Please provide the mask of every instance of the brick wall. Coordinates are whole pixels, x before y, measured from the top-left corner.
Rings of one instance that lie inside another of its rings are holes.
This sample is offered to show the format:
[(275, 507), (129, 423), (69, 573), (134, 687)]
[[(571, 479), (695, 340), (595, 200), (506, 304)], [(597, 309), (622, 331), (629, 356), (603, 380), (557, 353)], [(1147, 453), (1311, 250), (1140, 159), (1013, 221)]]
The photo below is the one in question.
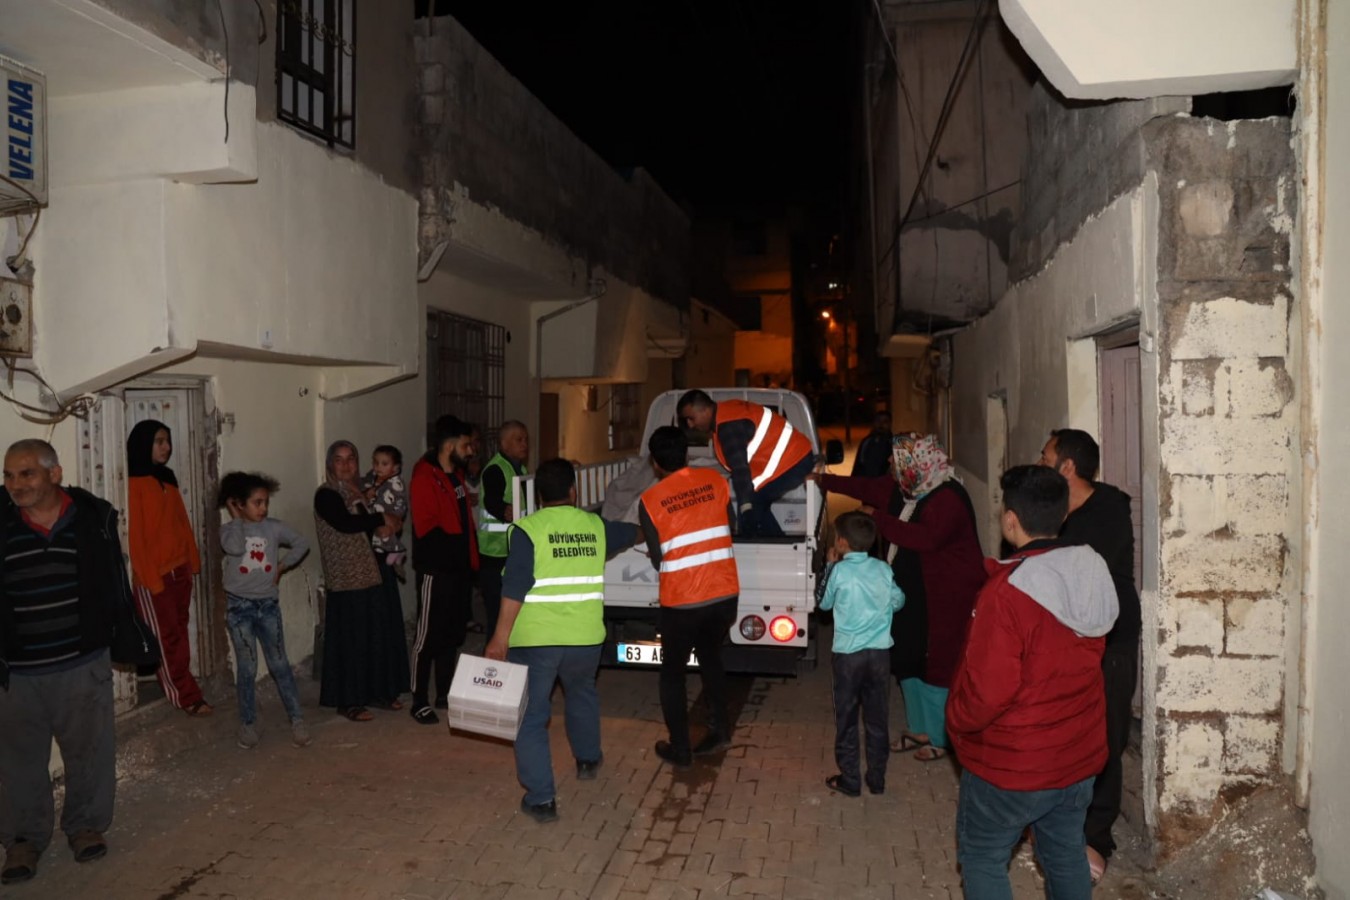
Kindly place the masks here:
[(1148, 167), (1159, 173), (1158, 303), (1161, 558), (1158, 591), (1157, 720), (1160, 832), (1164, 847), (1184, 842), (1213, 822), (1226, 803), (1279, 776), (1284, 713), (1286, 616), (1295, 591), (1287, 539), (1294, 526), (1290, 497), (1298, 415), (1290, 355), (1291, 278), (1289, 244), (1295, 191), (1288, 119), (1226, 122), (1180, 117), (1155, 118), (1141, 129)]
[(413, 39), (419, 74), (418, 127), (421, 169), (422, 243), (434, 243), (453, 222), (457, 185), (465, 187), (473, 201), (499, 208), (505, 215), (562, 245), (570, 252), (671, 304), (688, 307), (689, 219), (643, 169), (626, 177), (616, 172), (554, 116), (451, 17), (440, 17), (414, 25)]

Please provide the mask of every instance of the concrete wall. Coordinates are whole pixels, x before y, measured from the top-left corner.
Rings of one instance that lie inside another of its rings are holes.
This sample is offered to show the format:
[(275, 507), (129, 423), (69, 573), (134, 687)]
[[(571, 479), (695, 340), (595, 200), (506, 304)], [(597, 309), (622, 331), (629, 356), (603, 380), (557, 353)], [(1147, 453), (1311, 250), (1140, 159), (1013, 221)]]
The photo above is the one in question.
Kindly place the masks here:
[[(385, 379), (414, 371), (417, 351), (414, 286), (416, 208), (411, 196), (389, 187), (359, 164), (339, 159), (280, 124), (258, 126), (258, 182), (245, 185), (183, 185), (156, 179), (51, 186), (51, 204), (34, 239), (36, 362), (59, 390), (99, 389), (195, 350), (202, 340), (240, 350), (389, 366)], [(85, 145), (91, 158), (101, 153), (97, 145)]]
[[(1144, 635), (1143, 689), (1146, 813), (1165, 851), (1184, 845), (1213, 824), (1243, 792), (1281, 778), (1294, 712), (1286, 693), (1285, 672), (1297, 666), (1285, 636), (1292, 582), (1288, 536), (1297, 530), (1290, 500), (1296, 423), (1291, 375), (1289, 237), (1296, 206), (1287, 120), (1224, 123), (1172, 116), (1147, 120), (1117, 141), (1108, 138), (1135, 109), (1115, 106), (1060, 111), (1077, 119), (1081, 147), (1100, 148), (1106, 158), (1061, 170), (1052, 190), (1058, 196), (1075, 197), (1116, 159), (1136, 160), (1142, 179), (1072, 226), (1055, 206), (1055, 227), (1068, 235), (1031, 277), (1014, 285), (993, 313), (954, 338), (955, 457), (968, 479), (987, 548), (994, 542), (985, 421), (990, 399), (1006, 393), (1010, 461), (1033, 462), (1050, 428), (1072, 426), (1098, 433), (1094, 336), (1137, 321), (1143, 353), (1141, 438), (1144, 469)], [(1036, 258), (1050, 242), (1043, 237), (1024, 258)]]
[[(417, 180), (416, 158), (413, 151), (416, 71), (412, 51), (413, 5), (356, 3), (356, 92), (357, 132), (355, 152), (337, 151), (362, 163), (394, 186), (412, 192)], [(254, 3), (223, 3), (219, 11), (214, 3), (183, 3), (178, 0), (95, 0), (98, 4), (222, 70), (229, 70), (230, 77), (258, 89), (256, 116), (261, 121), (275, 121), (277, 105), (276, 66), (277, 0), (261, 0), (262, 20)]]
[[(893, 64), (874, 22), (869, 22), (868, 81), (873, 171), (874, 229), (862, 227), (861, 235), (875, 234), (880, 303), (877, 312), (879, 338), (886, 339), (896, 304), (908, 329), (930, 321), (967, 321), (989, 310), (1006, 289), (1011, 231), (1020, 207), (1019, 178), (1026, 142), (1024, 105), (1033, 74), (1023, 52), (995, 13), (983, 27), (975, 59), (957, 88), (951, 112), (921, 193), (897, 239), (896, 229), (909, 206), (951, 80), (972, 24), (975, 2), (915, 3), (893, 0), (884, 7), (909, 97), (907, 101), (895, 80)], [(900, 270), (898, 292), (894, 269), (898, 258)]]
[[(521, 225), (547, 236), (571, 253), (666, 302), (684, 308), (688, 302), (689, 227), (687, 217), (643, 170), (623, 178), (574, 135), (493, 58), (452, 18), (440, 17), (417, 24), (413, 37), (420, 82), (418, 113), (424, 249), (455, 236), (457, 208), (465, 199), (494, 208)], [(585, 277), (575, 286), (584, 294)]]
[[(1344, 400), (1345, 385), (1350, 384), (1350, 303), (1350, 174), (1342, 163), (1350, 152), (1350, 58), (1342, 50), (1350, 44), (1350, 9), (1338, 4), (1304, 4), (1308, 19), (1304, 82), (1300, 90), (1302, 172), (1310, 195), (1305, 235), (1303, 281), (1308, 302), (1308, 365), (1303, 392), (1310, 426), (1305, 437), (1306, 461), (1312, 480), (1307, 488), (1305, 606), (1308, 617), (1303, 632), (1306, 680), (1302, 702), (1306, 725), (1301, 757), (1306, 778), (1300, 786), (1310, 805), (1310, 828), (1317, 860), (1317, 881), (1330, 900), (1350, 899), (1350, 774), (1350, 722), (1344, 688), (1350, 681), (1350, 655), (1344, 651), (1344, 636), (1350, 633), (1350, 605), (1345, 600), (1345, 587), (1350, 581), (1350, 554), (1346, 553), (1345, 509), (1350, 508), (1350, 407)], [(1325, 14), (1325, 33), (1317, 34), (1320, 17)]]

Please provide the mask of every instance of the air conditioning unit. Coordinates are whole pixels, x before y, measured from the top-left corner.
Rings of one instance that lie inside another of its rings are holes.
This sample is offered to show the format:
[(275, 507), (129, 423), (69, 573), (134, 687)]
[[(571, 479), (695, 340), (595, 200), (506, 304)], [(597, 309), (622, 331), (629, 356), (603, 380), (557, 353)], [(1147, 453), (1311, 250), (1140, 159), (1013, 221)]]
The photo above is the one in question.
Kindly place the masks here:
[(22, 64), (0, 56), (0, 77), (3, 81), (4, 125), (5, 145), (0, 154), (0, 215), (27, 211), (47, 204), (46, 113), (46, 84), (44, 75)]

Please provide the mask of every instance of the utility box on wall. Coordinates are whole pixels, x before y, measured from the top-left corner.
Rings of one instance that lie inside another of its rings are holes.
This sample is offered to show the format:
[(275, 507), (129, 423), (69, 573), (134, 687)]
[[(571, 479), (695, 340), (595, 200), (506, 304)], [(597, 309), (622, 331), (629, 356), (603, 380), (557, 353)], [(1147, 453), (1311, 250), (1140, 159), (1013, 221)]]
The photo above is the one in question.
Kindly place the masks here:
[(30, 357), (32, 353), (31, 301), (32, 285), (7, 278), (0, 278), (0, 356), (13, 356)]
[(45, 76), (23, 65), (0, 55), (0, 80), (3, 88), (5, 145), (0, 156), (0, 171), (6, 178), (0, 180), (0, 215), (47, 204), (46, 111)]

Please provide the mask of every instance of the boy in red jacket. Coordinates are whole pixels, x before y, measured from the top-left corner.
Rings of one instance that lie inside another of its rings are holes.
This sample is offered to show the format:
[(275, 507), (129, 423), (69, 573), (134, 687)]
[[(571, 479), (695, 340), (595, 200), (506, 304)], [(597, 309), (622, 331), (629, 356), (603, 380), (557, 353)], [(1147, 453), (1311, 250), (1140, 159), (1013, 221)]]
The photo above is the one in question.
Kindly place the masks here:
[(1056, 539), (1068, 507), (1068, 482), (1056, 471), (1038, 466), (1014, 466), (1000, 480), (1003, 496), (1002, 533), (1017, 550), (1009, 560), (986, 562), (991, 575), (978, 597), (965, 651), (952, 686), (946, 713), (949, 733), (962, 766), (957, 824), (958, 854), (967, 900), (1012, 900), (1007, 870), (1012, 850), (1028, 826), (1033, 830), (1035, 851), (1045, 873), (1047, 895), (1058, 900), (1089, 900), (1092, 891), (1082, 830), (1095, 779), (1107, 756), (1101, 661), (1105, 638), (1119, 613), (1115, 589), (1104, 561), (1089, 547), (1060, 545)]

